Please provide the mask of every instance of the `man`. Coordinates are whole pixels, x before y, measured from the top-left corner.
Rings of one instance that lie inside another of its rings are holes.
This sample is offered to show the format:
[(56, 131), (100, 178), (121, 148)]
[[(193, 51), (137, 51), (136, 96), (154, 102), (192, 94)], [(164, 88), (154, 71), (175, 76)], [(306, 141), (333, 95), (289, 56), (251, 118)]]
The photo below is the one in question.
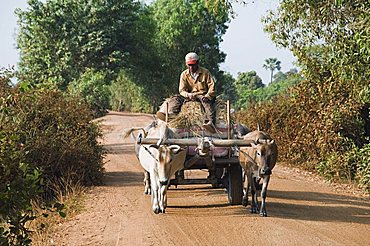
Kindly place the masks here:
[[(182, 104), (187, 100), (193, 101), (197, 101), (201, 102), (205, 112), (205, 121), (203, 125), (204, 129), (212, 133), (216, 132), (213, 124), (215, 116), (214, 110), (212, 106), (215, 100), (215, 85), (214, 80), (211, 74), (208, 70), (204, 68), (199, 66), (199, 56), (193, 52), (189, 52), (185, 57), (185, 61), (187, 69), (181, 73), (179, 87), (179, 91), (180, 95), (176, 95), (170, 98), (169, 103), (170, 101), (168, 112), (176, 114), (180, 112)], [(163, 104), (159, 110), (156, 115), (158, 119), (165, 120), (165, 109)]]
[(199, 66), (199, 56), (193, 52), (189, 52), (185, 57), (185, 61), (187, 69), (181, 73), (179, 87), (179, 92), (181, 96), (189, 100), (196, 101), (200, 101), (205, 111), (205, 121), (203, 126), (208, 132), (214, 133), (215, 129), (213, 123), (215, 117), (215, 113), (212, 106), (215, 100), (215, 83), (213, 77), (209, 71), (203, 67)]

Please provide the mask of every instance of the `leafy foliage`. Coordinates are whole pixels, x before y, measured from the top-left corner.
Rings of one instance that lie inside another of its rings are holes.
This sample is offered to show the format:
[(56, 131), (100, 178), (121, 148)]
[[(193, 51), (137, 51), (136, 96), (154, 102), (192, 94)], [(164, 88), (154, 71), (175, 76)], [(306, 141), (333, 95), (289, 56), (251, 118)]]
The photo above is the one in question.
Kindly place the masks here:
[(221, 88), (219, 92), (219, 96), (223, 101), (230, 100), (231, 103), (235, 103), (237, 99), (237, 90), (235, 84), (235, 80), (231, 74), (229, 73), (219, 72), (222, 73), (218, 76), (219, 78), (217, 81), (217, 83), (221, 85)]
[(138, 28), (140, 4), (129, 0), (120, 1), (114, 0), (91, 1), (87, 0), (79, 1), (67, 0), (63, 1), (51, 0), (45, 3), (37, 0), (28, 0), (29, 7), (26, 11), (17, 10), (19, 27), (18, 44), (21, 53), (20, 70), (25, 80), (32, 84), (38, 84), (44, 87), (65, 90), (70, 82), (80, 77), (87, 68), (113, 70), (123, 66), (131, 68), (139, 61), (138, 55), (142, 54), (141, 42), (137, 38), (138, 34), (142, 29)]
[[(24, 11), (18, 10), (19, 26), (18, 46), (21, 53), (21, 60), (20, 64), (21, 80), (45, 88), (66, 90), (69, 84), (73, 82), (73, 86), (69, 87), (71, 91), (80, 94), (100, 113), (102, 106), (107, 107), (105, 98), (107, 89), (103, 89), (101, 97), (95, 94), (94, 98), (99, 100), (99, 105), (94, 105), (85, 93), (101, 89), (100, 85), (88, 81), (87, 74), (91, 75), (91, 71), (106, 71), (109, 75), (109, 80), (114, 81), (122, 70), (129, 77), (133, 87), (140, 88), (140, 92), (132, 90), (127, 91), (127, 98), (132, 98), (140, 94), (143, 98), (131, 100), (132, 102), (149, 100), (154, 109), (162, 102), (162, 98), (172, 94), (177, 93), (179, 76), (184, 65), (184, 55), (190, 51), (197, 51), (201, 56), (203, 66), (207, 67), (215, 76), (219, 76), (221, 82), (216, 84), (218, 90), (229, 85), (222, 85), (228, 80), (222, 78), (218, 65), (226, 57), (218, 48), (227, 27), (225, 23), (229, 21), (230, 6), (223, 1), (214, 2), (173, 0), (169, 1), (158, 0), (147, 6), (136, 1), (126, 0), (122, 1), (114, 0), (91, 1), (85, 0), (76, 2), (71, 0), (62, 1), (52, 0), (45, 2), (34, 0), (28, 0), (30, 7)], [(140, 107), (136, 105), (127, 105), (130, 101), (126, 100), (126, 108), (133, 110)], [(100, 87), (87, 89), (78, 83), (87, 84)]]
[[(219, 63), (223, 62), (225, 58), (225, 54), (219, 50), (219, 45), (222, 40), (222, 35), (226, 32), (227, 28), (226, 24), (229, 20), (230, 8), (221, 1), (215, 2), (210, 5), (202, 1), (162, 0), (157, 0), (150, 6), (154, 21), (156, 24), (154, 43), (161, 62), (161, 68), (160, 66), (161, 76), (158, 80), (166, 87), (162, 96), (164, 97), (178, 92), (178, 82), (181, 71), (185, 68), (184, 59), (185, 55), (191, 51), (197, 52), (200, 57), (201, 66), (207, 67), (214, 76), (219, 76)], [(215, 83), (217, 91), (223, 87), (223, 83)], [(217, 13), (213, 12), (217, 8)]]
[(85, 73), (81, 75), (80, 79), (71, 82), (68, 87), (69, 93), (73, 96), (80, 96), (90, 107), (95, 113), (96, 117), (102, 116), (106, 113), (106, 109), (110, 107), (110, 89), (108, 79), (109, 81), (109, 75), (101, 71), (96, 71), (89, 69)]
[(133, 79), (123, 70), (121, 70), (116, 79), (112, 84), (110, 88), (112, 97), (111, 98), (111, 102), (113, 110), (122, 111), (147, 112), (149, 112), (151, 104), (150, 98), (145, 97), (144, 89), (135, 83)]
[(248, 72), (238, 73), (237, 79), (236, 79), (235, 83), (237, 86), (239, 91), (247, 89), (248, 90), (255, 90), (259, 88), (263, 88), (265, 86), (262, 82), (262, 79), (257, 75), (256, 71), (252, 71)]
[[(280, 147), (281, 158), (296, 164), (306, 163), (306, 168), (313, 170), (315, 169), (330, 179), (339, 179), (354, 180), (360, 183), (364, 188), (368, 189), (368, 165), (368, 155), (364, 152), (368, 151), (369, 133), (369, 98), (368, 81), (370, 68), (369, 57), (369, 45), (368, 41), (370, 36), (369, 17), (370, 6), (363, 1), (322, 1), (291, 0), (282, 2), (277, 12), (269, 14), (265, 19), (266, 29), (276, 43), (292, 50), (297, 57), (306, 79), (300, 83), (290, 92), (290, 96), (275, 98), (273, 104), (269, 102), (254, 105), (243, 113), (240, 117), (253, 126), (258, 122), (277, 139)], [(259, 111), (257, 115), (252, 114)]]
[(42, 169), (46, 187), (46, 191), (51, 190), (49, 186), (54, 180), (69, 176), (74, 181), (84, 185), (92, 185), (101, 183), (102, 175), (102, 157), (103, 151), (101, 146), (97, 143), (97, 138), (101, 136), (100, 130), (96, 124), (92, 122), (93, 116), (87, 105), (83, 103), (78, 99), (65, 97), (61, 92), (55, 91), (32, 91), (23, 93), (18, 96), (18, 102), (11, 111), (18, 118), (18, 122), (17, 126), (7, 126), (13, 127), (20, 136), (24, 148), (27, 152), (26, 161), (33, 167)]
[[(248, 86), (244, 86), (240, 84), (236, 84), (238, 95), (238, 99), (235, 105), (237, 109), (245, 108), (249, 107), (250, 104), (264, 102), (262, 101), (273, 100), (274, 96), (289, 94), (289, 88), (290, 88), (299, 83), (303, 78), (297, 73), (288, 72), (288, 73), (283, 74), (275, 78), (277, 79), (265, 87), (264, 84), (258, 87), (253, 84), (248, 88)], [(262, 82), (262, 81), (258, 75), (256, 75), (254, 71), (249, 72), (244, 74), (253, 75), (250, 77), (252, 80), (256, 80)]]
[(368, 37), (370, 36), (370, 25), (369, 6), (368, 1), (357, 0), (353, 1), (344, 0), (342, 1), (320, 1), (291, 0), (282, 2), (279, 10), (275, 13), (271, 13), (265, 18), (266, 30), (270, 33), (273, 40), (279, 45), (290, 48), (298, 58), (301, 65), (304, 67), (308, 77), (322, 81), (322, 76), (328, 73), (334, 77), (349, 80), (356, 80), (360, 82), (364, 79), (369, 77), (370, 73), (369, 69), (370, 46)]
[(55, 189), (64, 191), (55, 186), (61, 180), (70, 179), (72, 182), (87, 185), (99, 184), (102, 179), (102, 159), (103, 151), (96, 139), (102, 135), (96, 124), (91, 121), (93, 117), (88, 107), (77, 99), (65, 97), (61, 92), (31, 89), (28, 84), (20, 84), (17, 89), (8, 86), (10, 82), (7, 71), (0, 73), (0, 177), (0, 216), (2, 220), (0, 226), (0, 245), (28, 245), (31, 241), (29, 236), (31, 232), (26, 225), (39, 215), (32, 208), (31, 202), (37, 200), (49, 210), (58, 212), (64, 216), (62, 211), (63, 205), (57, 204), (52, 207), (48, 205)]

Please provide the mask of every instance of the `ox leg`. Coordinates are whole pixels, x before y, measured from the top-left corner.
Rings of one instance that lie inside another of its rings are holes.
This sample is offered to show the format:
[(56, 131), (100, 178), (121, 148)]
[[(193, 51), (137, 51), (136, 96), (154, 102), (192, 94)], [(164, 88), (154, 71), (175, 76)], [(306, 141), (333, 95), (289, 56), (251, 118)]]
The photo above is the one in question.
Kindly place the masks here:
[(151, 189), (152, 205), (152, 209), (155, 214), (156, 214), (160, 213), (159, 200), (160, 199), (159, 194), (159, 186), (157, 180), (157, 178), (153, 175), (152, 174), (151, 181)]
[(260, 213), (261, 216), (266, 217), (267, 215), (266, 209), (266, 205), (267, 189), (270, 178), (270, 175), (265, 175), (263, 179), (263, 181), (261, 193), (261, 200), (262, 198)]
[(248, 204), (248, 194), (250, 186), (250, 181), (249, 183), (250, 177), (249, 178), (250, 172), (244, 172), (243, 177), (244, 177), (243, 188), (243, 192), (242, 205), (246, 207)]
[(259, 211), (257, 196), (256, 188), (255, 183), (253, 180), (252, 173), (249, 177), (249, 181), (248, 181), (251, 188), (251, 192), (252, 200), (250, 212), (253, 213), (257, 213), (258, 209)]
[(159, 195), (160, 197), (159, 201), (159, 205), (160, 211), (158, 212), (165, 213), (165, 210), (167, 206), (167, 195), (168, 183), (166, 184), (160, 184), (160, 191)]
[(151, 186), (150, 181), (151, 183), (150, 179), (150, 175), (148, 171), (144, 171), (144, 194), (149, 195), (147, 194), (151, 194)]

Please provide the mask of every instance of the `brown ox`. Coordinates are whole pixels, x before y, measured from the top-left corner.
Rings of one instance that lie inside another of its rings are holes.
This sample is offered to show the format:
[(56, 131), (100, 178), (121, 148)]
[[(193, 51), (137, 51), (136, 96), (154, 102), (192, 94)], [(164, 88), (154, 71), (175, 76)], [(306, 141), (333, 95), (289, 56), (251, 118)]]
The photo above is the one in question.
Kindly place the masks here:
[[(250, 187), (252, 197), (251, 210), (250, 208), (251, 213), (257, 213), (258, 209), (261, 216), (267, 216), (266, 207), (266, 203), (267, 189), (271, 173), (272, 175), (272, 170), (276, 164), (278, 152), (276, 143), (267, 133), (257, 130), (244, 135), (243, 139), (254, 140), (254, 142), (251, 147), (240, 147), (240, 163), (244, 170), (244, 188), (243, 205), (247, 207), (248, 201), (248, 191)], [(260, 178), (262, 181), (262, 186), (261, 195), (262, 201), (259, 209), (256, 191), (256, 187), (259, 183)]]

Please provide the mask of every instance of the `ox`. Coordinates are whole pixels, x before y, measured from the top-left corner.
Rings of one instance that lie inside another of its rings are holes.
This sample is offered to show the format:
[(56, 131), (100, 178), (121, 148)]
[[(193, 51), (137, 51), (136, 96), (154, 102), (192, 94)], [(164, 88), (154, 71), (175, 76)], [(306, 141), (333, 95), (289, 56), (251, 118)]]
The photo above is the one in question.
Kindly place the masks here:
[[(184, 168), (184, 164), (186, 155), (186, 151), (177, 145), (163, 145), (162, 143), (165, 139), (174, 137), (174, 133), (168, 128), (165, 122), (159, 121), (153, 123), (145, 129), (139, 128), (132, 128), (125, 131), (125, 136), (127, 136), (135, 130), (142, 130), (145, 137), (152, 138), (158, 138), (159, 140), (156, 145), (138, 145), (135, 147), (139, 161), (142, 166), (146, 171), (144, 180), (145, 184), (145, 191), (150, 190), (152, 201), (152, 209), (155, 214), (164, 213), (167, 205), (167, 191), (170, 179), (176, 172)], [(149, 186), (148, 173), (150, 178), (150, 188), (146, 186)]]
[[(244, 194), (242, 204), (247, 207), (248, 202), (248, 191), (250, 187), (252, 197), (251, 210), (250, 208), (251, 213), (255, 213), (259, 210), (260, 215), (265, 217), (267, 216), (266, 207), (266, 203), (267, 189), (271, 173), (272, 175), (272, 170), (276, 164), (278, 152), (276, 143), (268, 134), (262, 131), (256, 130), (244, 135), (243, 139), (253, 140), (254, 142), (251, 147), (240, 147), (240, 163), (244, 170)], [(256, 186), (259, 186), (259, 180), (262, 179), (261, 199), (262, 199), (260, 210), (259, 208), (256, 191)]]

